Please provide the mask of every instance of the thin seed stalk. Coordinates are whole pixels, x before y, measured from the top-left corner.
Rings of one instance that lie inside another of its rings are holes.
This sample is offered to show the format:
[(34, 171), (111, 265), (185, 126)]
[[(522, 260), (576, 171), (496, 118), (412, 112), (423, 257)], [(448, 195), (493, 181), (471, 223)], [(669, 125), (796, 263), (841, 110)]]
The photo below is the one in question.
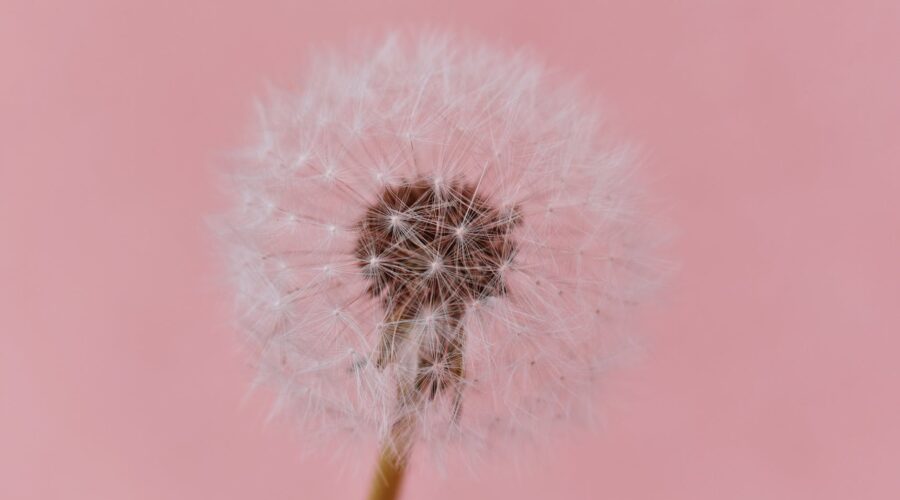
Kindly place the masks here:
[(369, 500), (394, 500), (398, 498), (408, 463), (408, 452), (397, 451), (394, 446), (386, 442), (382, 447), (377, 466), (373, 479), (369, 496)]
[(408, 463), (414, 438), (415, 428), (415, 419), (410, 406), (421, 403), (420, 392), (413, 386), (398, 391), (398, 400), (400, 408), (398, 419), (392, 424), (390, 437), (382, 444), (379, 459), (372, 483), (369, 500), (394, 500), (399, 498), (399, 493)]

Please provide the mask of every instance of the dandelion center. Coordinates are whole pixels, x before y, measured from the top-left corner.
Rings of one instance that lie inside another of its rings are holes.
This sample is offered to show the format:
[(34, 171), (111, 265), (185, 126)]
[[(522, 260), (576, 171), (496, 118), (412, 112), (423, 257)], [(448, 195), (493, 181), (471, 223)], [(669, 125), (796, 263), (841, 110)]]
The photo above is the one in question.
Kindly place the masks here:
[[(462, 373), (462, 335), (460, 323), (468, 305), (488, 297), (505, 295), (507, 291), (502, 272), (515, 257), (516, 247), (513, 231), (520, 221), (517, 211), (500, 210), (473, 185), (460, 181), (418, 179), (384, 187), (357, 225), (358, 236), (355, 255), (369, 283), (368, 294), (382, 300), (386, 318), (376, 362), (380, 367), (396, 358), (411, 325), (422, 324), (437, 332), (438, 338), (423, 343), (418, 350), (418, 372), (416, 386), (431, 396), (460, 378)], [(402, 230), (397, 230), (398, 213), (404, 214)], [(373, 259), (380, 264), (372, 267)], [(432, 311), (441, 311), (437, 317)]]
[[(358, 236), (355, 253), (360, 266), (368, 270), (369, 294), (383, 299), (386, 306), (395, 307), (402, 302), (414, 313), (427, 306), (452, 307), (487, 297), (504, 295), (506, 291), (501, 272), (513, 259), (516, 249), (512, 231), (519, 223), (519, 217), (495, 206), (471, 184), (458, 181), (451, 182), (420, 179), (384, 187), (357, 225)], [(403, 230), (394, 230), (400, 219), (399, 214), (404, 214)], [(376, 262), (380, 264), (377, 270), (371, 269)]]

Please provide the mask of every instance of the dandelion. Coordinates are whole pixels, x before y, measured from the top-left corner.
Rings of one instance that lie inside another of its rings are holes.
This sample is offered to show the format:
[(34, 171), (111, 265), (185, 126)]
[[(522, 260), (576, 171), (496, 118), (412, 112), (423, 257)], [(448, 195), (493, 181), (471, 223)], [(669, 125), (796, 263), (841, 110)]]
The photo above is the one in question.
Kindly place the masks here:
[(414, 447), (430, 450), (440, 457), (449, 449), (490, 449), (508, 437), (540, 437), (546, 424), (589, 414), (591, 396), (617, 333), (616, 322), (654, 276), (647, 264), (648, 239), (635, 203), (628, 150), (601, 139), (596, 116), (571, 87), (555, 83), (532, 58), (448, 36), (390, 37), (379, 47), (356, 56), (333, 55), (316, 61), (300, 91), (276, 91), (259, 109), (259, 142), (233, 175), (231, 184), (240, 202), (230, 214), (225, 232), (237, 287), (241, 326), (257, 356), (261, 378), (279, 390), (278, 404), (312, 434), (327, 438), (345, 434), (378, 437), (383, 452), (372, 498), (392, 498)]

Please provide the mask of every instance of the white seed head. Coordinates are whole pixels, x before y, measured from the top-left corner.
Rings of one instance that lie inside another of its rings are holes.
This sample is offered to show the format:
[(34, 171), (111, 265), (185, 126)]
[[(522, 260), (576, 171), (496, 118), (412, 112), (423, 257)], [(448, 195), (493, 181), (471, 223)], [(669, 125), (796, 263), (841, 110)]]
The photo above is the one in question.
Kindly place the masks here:
[[(618, 320), (657, 276), (650, 259), (651, 242), (636, 203), (631, 166), (624, 149), (603, 138), (594, 112), (569, 86), (559, 87), (530, 57), (447, 36), (393, 36), (377, 48), (355, 55), (323, 57), (310, 71), (300, 93), (275, 92), (259, 111), (260, 144), (232, 176), (238, 202), (222, 234), (228, 243), (242, 328), (255, 352), (262, 377), (281, 389), (283, 407), (315, 436), (374, 436), (388, 440), (399, 417), (413, 422), (416, 443), (439, 454), (449, 449), (479, 450), (512, 437), (545, 437), (548, 424), (589, 414), (596, 385), (620, 333)], [(398, 395), (417, 394), (405, 403)]]

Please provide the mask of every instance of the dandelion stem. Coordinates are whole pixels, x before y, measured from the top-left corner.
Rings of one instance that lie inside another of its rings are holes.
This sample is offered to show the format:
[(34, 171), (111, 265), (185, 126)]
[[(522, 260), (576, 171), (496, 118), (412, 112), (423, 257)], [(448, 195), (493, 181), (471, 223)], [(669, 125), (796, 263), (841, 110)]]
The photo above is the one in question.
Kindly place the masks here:
[(406, 457), (398, 457), (396, 453), (390, 445), (384, 445), (382, 449), (369, 496), (369, 500), (394, 500), (398, 498), (406, 467), (407, 462)]
[(398, 411), (396, 420), (392, 424), (389, 435), (382, 444), (379, 460), (374, 476), (370, 493), (369, 500), (394, 500), (398, 498), (399, 492), (409, 459), (416, 429), (414, 409), (416, 405), (421, 404), (421, 393), (415, 389), (414, 385), (407, 383), (402, 383), (398, 390)]

